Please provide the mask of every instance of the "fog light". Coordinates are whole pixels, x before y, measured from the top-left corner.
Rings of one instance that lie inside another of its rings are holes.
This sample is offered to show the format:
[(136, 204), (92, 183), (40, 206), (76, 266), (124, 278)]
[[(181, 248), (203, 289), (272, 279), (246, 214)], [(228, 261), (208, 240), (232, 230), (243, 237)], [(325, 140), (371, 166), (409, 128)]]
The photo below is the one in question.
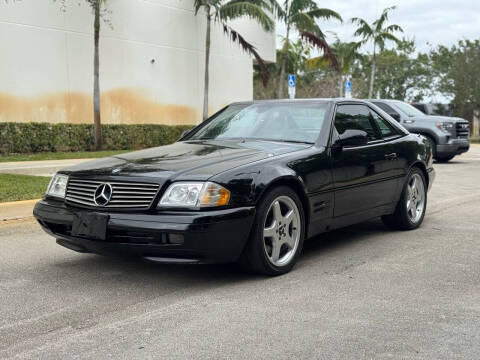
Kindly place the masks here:
[(184, 243), (184, 236), (181, 234), (168, 234), (168, 242), (169, 244), (178, 245), (183, 245)]

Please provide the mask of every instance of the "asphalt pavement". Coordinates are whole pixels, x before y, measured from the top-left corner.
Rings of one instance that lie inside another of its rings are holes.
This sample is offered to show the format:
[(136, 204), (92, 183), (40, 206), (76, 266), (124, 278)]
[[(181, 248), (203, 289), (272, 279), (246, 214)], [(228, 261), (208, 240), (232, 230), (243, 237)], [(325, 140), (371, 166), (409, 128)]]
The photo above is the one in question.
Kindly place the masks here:
[(422, 228), (408, 232), (391, 232), (376, 220), (329, 233), (308, 241), (300, 261), (291, 273), (273, 279), (243, 273), (234, 266), (160, 265), (146, 262), (75, 253), (59, 246), (31, 219), (0, 222), (0, 358), (62, 359), (69, 358), (118, 359), (147, 358), (190, 359), (194, 358), (277, 359), (480, 359), (480, 147), (473, 147), (471, 151), (446, 164), (436, 164), (437, 178), (429, 196), (427, 213)]

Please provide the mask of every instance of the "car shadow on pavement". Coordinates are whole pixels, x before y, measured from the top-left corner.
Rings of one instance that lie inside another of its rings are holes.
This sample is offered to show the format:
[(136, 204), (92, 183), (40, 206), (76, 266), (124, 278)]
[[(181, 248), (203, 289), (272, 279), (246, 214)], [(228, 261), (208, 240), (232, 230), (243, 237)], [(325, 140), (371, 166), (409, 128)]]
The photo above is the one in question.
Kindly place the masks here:
[[(133, 258), (108, 257), (89, 254), (76, 254), (71, 257), (55, 264), (57, 269), (72, 282), (78, 281), (83, 282), (87, 278), (91, 284), (103, 284), (105, 280), (111, 285), (126, 286), (134, 284), (139, 287), (164, 286), (177, 286), (196, 284), (208, 284), (216, 286), (236, 282), (262, 280), (266, 277), (246, 272), (239, 266), (235, 264), (203, 265), (168, 264), (155, 263)], [(301, 269), (310, 260), (318, 260), (332, 252), (356, 244), (360, 241), (372, 241), (372, 235), (380, 235), (388, 231), (378, 219), (322, 234), (306, 241), (299, 262), (293, 271)]]
[(324, 233), (316, 236), (305, 241), (302, 254), (300, 261), (312, 258), (312, 257), (321, 256), (321, 254), (346, 248), (359, 243), (361, 241), (372, 241), (372, 238), (379, 237), (383, 234), (390, 231), (378, 218), (343, 228)]

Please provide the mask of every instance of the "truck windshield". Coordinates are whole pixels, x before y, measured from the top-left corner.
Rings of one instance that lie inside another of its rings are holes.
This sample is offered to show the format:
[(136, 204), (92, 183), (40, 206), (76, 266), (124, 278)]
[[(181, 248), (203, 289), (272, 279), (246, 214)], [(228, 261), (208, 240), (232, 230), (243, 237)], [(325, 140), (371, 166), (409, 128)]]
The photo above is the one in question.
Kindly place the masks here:
[(425, 114), (413, 106), (409, 104), (401, 102), (395, 102), (391, 105), (395, 106), (399, 111), (410, 117), (421, 116), (425, 116)]
[(192, 140), (233, 139), (240, 138), (292, 142), (314, 143), (318, 137), (325, 117), (327, 103), (260, 103), (245, 105), (233, 105), (226, 108), (207, 124), (187, 139)]

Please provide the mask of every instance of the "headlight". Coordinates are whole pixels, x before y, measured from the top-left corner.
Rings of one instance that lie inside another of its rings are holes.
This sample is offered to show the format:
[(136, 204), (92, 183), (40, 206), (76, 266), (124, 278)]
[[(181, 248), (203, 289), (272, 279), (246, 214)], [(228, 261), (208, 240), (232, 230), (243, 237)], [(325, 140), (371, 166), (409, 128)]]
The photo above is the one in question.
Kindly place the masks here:
[(161, 199), (157, 207), (173, 206), (176, 207), (202, 207), (223, 206), (229, 204), (230, 193), (227, 189), (215, 183), (209, 182), (177, 182), (170, 185)]
[(68, 179), (68, 175), (55, 174), (57, 175), (54, 175), (50, 182), (46, 192), (46, 195), (55, 197), (64, 198), (65, 196)]
[(436, 124), (437, 128), (438, 128), (443, 131), (450, 132), (453, 127), (453, 123), (449, 122), (437, 122)]

